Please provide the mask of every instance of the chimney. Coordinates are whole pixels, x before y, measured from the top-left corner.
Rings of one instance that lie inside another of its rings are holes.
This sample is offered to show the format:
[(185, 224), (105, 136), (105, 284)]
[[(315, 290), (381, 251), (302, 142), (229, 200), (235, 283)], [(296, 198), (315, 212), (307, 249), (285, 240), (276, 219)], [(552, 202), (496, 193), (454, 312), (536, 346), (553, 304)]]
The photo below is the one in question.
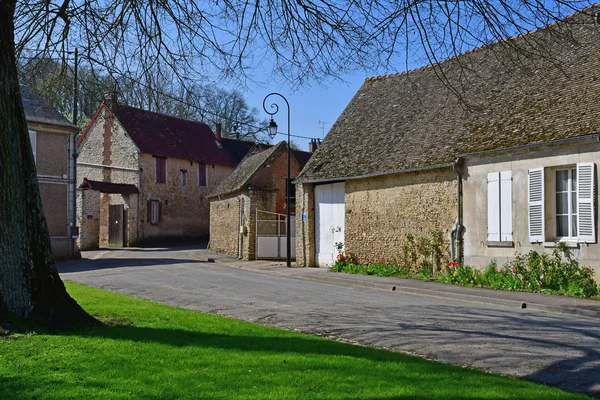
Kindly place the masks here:
[(106, 107), (116, 114), (117, 110), (118, 102), (118, 97), (116, 92), (112, 91), (105, 91), (104, 94), (104, 102)]
[(314, 153), (316, 151), (320, 144), (321, 143), (319, 139), (311, 139), (310, 143), (309, 144), (309, 151), (310, 153)]
[(222, 141), (222, 124), (220, 123), (216, 123), (215, 135), (216, 139), (220, 142)]

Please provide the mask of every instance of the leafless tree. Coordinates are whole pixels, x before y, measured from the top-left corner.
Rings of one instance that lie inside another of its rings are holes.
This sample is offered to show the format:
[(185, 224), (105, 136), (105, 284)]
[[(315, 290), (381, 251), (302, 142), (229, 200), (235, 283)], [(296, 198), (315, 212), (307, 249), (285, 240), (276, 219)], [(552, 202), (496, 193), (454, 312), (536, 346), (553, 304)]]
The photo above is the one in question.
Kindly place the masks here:
[(0, 304), (6, 312), (48, 323), (90, 320), (66, 293), (56, 271), (41, 205), (33, 160), (20, 95), (17, 70), (17, 57), (65, 57), (76, 45), (93, 71), (135, 81), (151, 82), (157, 69), (174, 71), (182, 86), (216, 74), (221, 78), (243, 83), (254, 78), (253, 71), (269, 71), (297, 84), (358, 69), (374, 70), (385, 69), (399, 70), (403, 61), (417, 57), (433, 63), (476, 46), (498, 40), (552, 23), (590, 3), (582, 0), (472, 0), (468, 1), (360, 0), (297, 0), (292, 2), (275, 0), (255, 1), (239, 0), (207, 1), (185, 0), (139, 1), (92, 0), (0, 0), (0, 174)]

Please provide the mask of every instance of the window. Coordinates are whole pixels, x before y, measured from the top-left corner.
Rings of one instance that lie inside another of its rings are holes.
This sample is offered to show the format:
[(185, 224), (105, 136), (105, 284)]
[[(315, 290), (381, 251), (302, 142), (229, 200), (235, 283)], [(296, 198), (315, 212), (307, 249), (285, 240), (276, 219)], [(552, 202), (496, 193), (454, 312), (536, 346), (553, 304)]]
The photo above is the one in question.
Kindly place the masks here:
[(577, 171), (574, 167), (573, 169), (560, 170), (556, 171), (555, 181), (556, 193), (556, 211), (556, 236), (558, 239), (571, 238), (577, 238)]
[[(558, 240), (576, 240), (580, 242), (591, 243), (596, 242), (595, 229), (594, 193), (595, 187), (595, 168), (593, 163), (579, 163), (576, 167), (556, 169), (548, 176), (554, 184), (551, 192), (545, 193), (544, 174), (544, 168), (529, 169), (528, 180), (528, 212), (529, 240), (533, 243), (545, 242), (546, 236), (545, 221), (551, 221), (555, 225), (548, 230), (548, 235)], [(545, 201), (551, 199), (554, 203), (546, 207)]]
[(207, 171), (206, 164), (200, 163), (198, 165), (198, 185), (201, 186), (207, 186)]
[(487, 184), (488, 194), (488, 242), (512, 242), (513, 238), (512, 233), (512, 171), (501, 171), (497, 172), (488, 173), (488, 180)]
[(181, 184), (182, 186), (186, 186), (187, 184), (187, 170), (183, 169), (181, 169)]
[(147, 220), (152, 224), (157, 224), (160, 222), (162, 215), (162, 209), (160, 201), (156, 200), (149, 200), (147, 206), (147, 214), (148, 212)]
[(34, 159), (34, 163), (37, 163), (37, 135), (36, 131), (29, 130), (29, 136), (33, 154)]
[(166, 175), (167, 177), (166, 168), (166, 158), (160, 157), (155, 157), (155, 182), (158, 183), (162, 183), (162, 184), (166, 183)]

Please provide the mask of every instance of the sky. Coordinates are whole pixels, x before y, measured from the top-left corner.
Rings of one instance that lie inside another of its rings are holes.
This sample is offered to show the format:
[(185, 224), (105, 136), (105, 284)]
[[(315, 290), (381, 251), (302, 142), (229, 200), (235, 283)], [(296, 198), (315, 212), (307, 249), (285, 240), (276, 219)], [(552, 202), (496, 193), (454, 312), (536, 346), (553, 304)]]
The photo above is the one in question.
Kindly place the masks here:
[[(250, 89), (243, 94), (251, 107), (255, 107), (259, 110), (258, 117), (268, 119), (269, 115), (263, 109), (263, 101), (266, 95), (272, 92), (278, 92), (286, 98), (290, 105), (290, 134), (322, 139), (327, 133), (367, 77), (372, 75), (363, 72), (354, 74), (345, 75), (341, 77), (345, 82), (331, 80), (313, 85), (312, 87), (293, 90), (289, 85), (281, 84)], [(275, 97), (270, 97), (266, 107), (278, 100), (279, 112), (273, 117), (277, 124), (282, 135), (278, 135), (273, 141), (277, 142), (287, 139), (287, 112), (285, 102)], [(298, 146), (300, 150), (308, 150), (309, 139), (292, 137), (292, 142)], [(319, 124), (320, 120), (325, 124)]]

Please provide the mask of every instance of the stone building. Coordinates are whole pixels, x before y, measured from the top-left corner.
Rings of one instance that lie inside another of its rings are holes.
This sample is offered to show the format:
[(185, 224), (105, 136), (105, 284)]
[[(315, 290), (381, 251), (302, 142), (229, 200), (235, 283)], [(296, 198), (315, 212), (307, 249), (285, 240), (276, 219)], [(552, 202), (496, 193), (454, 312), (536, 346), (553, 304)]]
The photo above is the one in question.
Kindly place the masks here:
[(28, 86), (21, 85), (21, 92), (28, 129), (36, 166), (42, 204), (52, 242), (52, 249), (55, 257), (60, 259), (73, 256), (73, 242), (71, 229), (74, 220), (73, 209), (74, 201), (73, 160), (74, 137), (78, 129), (54, 108), (49, 105)]
[(506, 41), (485, 46), (446, 61), (407, 72), (367, 79), (334, 125), (324, 141), (297, 179), (297, 264), (305, 266), (324, 266), (332, 263), (336, 252), (335, 243), (344, 243), (346, 252), (367, 259), (398, 255), (407, 235), (426, 235), (435, 228), (446, 235), (452, 255), (468, 264), (483, 266), (492, 260), (507, 261), (517, 252), (549, 251), (559, 242), (566, 242), (581, 263), (598, 269), (600, 265), (600, 247), (597, 242), (597, 162), (600, 158), (600, 101), (600, 27), (593, 15), (594, 9), (586, 9), (557, 24)]
[[(287, 163), (287, 147), (284, 141), (274, 146), (261, 144), (255, 144), (231, 175), (220, 184), (209, 196), (210, 206), (210, 249), (216, 251), (245, 259), (266, 258), (281, 258), (286, 252), (285, 234)], [(290, 173), (292, 177), (297, 176), (312, 154), (292, 149), (290, 163)], [(292, 221), (292, 239), (294, 236), (294, 221)], [(292, 215), (295, 209), (295, 204), (291, 203)], [(289, 184), (290, 190), (294, 190), (294, 186)], [(292, 192), (291, 201), (295, 199)]]
[(86, 249), (109, 245), (125, 246), (156, 241), (207, 238), (209, 233), (209, 202), (205, 197), (232, 172), (237, 163), (230, 153), (223, 147), (219, 130), (214, 134), (206, 124), (143, 110), (119, 104), (114, 94), (107, 94), (78, 142), (80, 154), (78, 160), (79, 176), (87, 181), (78, 190), (79, 213), (78, 217), (81, 228), (80, 247)]

